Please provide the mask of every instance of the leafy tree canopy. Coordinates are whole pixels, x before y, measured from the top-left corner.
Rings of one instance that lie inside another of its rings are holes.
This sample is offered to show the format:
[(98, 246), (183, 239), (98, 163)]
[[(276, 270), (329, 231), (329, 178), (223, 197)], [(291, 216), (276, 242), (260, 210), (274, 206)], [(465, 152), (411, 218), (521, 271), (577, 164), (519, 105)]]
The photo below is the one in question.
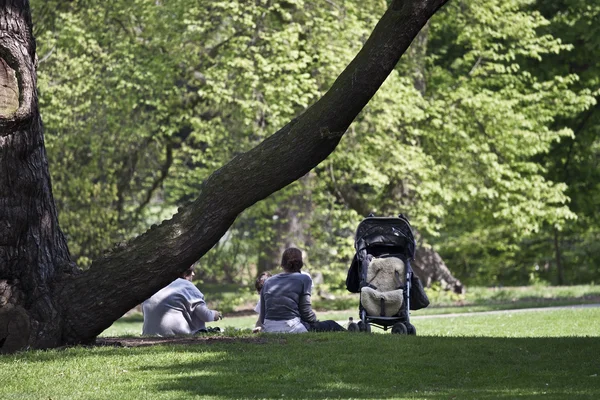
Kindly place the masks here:
[[(353, 233), (360, 218), (370, 211), (383, 215), (408, 214), (424, 243), (435, 245), (462, 279), (478, 284), (506, 280), (525, 282), (536, 259), (518, 260), (530, 241), (543, 236), (547, 229), (565, 229), (575, 221), (591, 221), (595, 214), (585, 192), (598, 181), (595, 175), (571, 181), (557, 172), (564, 164), (565, 142), (579, 151), (576, 156), (593, 164), (598, 148), (592, 128), (582, 141), (576, 123), (594, 108), (595, 69), (564, 69), (567, 58), (581, 67), (590, 59), (598, 39), (585, 29), (569, 30), (567, 26), (591, 25), (599, 13), (578, 0), (545, 7), (530, 0), (478, 1), (448, 3), (421, 33), (394, 72), (351, 127), (335, 153), (305, 177), (244, 212), (220, 243), (203, 258), (204, 279), (248, 281), (264, 259), (272, 260), (280, 243), (294, 243), (309, 250), (309, 266), (324, 273), (334, 286), (340, 283), (353, 251)], [(116, 240), (124, 240), (161, 220), (192, 199), (210, 173), (235, 156), (251, 148), (302, 111), (330, 87), (338, 72), (352, 59), (387, 6), (386, 1), (247, 1), (150, 2), (141, 0), (108, 2), (77, 0), (70, 2), (33, 0), (32, 4), (39, 56), (39, 90), (54, 187), (63, 229), (80, 264), (87, 264)], [(572, 175), (579, 177), (586, 164), (571, 160)], [(591, 229), (592, 222), (585, 222), (579, 230)]]

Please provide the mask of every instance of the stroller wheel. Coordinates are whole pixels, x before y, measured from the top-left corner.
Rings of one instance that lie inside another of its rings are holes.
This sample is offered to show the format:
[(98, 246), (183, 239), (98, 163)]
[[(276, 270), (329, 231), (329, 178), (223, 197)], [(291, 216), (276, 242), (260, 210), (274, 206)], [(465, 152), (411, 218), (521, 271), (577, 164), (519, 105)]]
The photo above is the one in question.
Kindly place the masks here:
[(399, 322), (395, 324), (392, 327), (391, 333), (394, 334), (406, 335), (407, 333), (407, 328), (403, 323)]
[(365, 332), (369, 333), (371, 332), (371, 328), (370, 324), (366, 323), (363, 321), (359, 321), (357, 324), (360, 332)]
[(407, 329), (407, 334), (410, 335), (416, 335), (416, 329), (413, 325), (408, 322), (406, 322), (404, 323)]

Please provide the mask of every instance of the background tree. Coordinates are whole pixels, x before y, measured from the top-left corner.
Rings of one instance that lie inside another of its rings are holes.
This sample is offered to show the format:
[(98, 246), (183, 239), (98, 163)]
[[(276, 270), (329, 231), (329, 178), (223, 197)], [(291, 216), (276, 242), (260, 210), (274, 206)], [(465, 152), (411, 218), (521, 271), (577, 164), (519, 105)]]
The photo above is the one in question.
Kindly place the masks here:
[[(422, 259), (439, 261), (419, 270), (427, 281), (436, 281), (445, 267), (440, 254), (460, 280), (472, 284), (522, 284), (541, 279), (557, 282), (556, 260), (563, 260), (568, 280), (582, 282), (599, 275), (593, 259), (595, 207), (588, 194), (594, 186), (594, 131), (584, 141), (576, 123), (592, 113), (596, 45), (589, 33), (598, 13), (580, 1), (567, 1), (549, 5), (523, 0), (505, 2), (485, 1), (452, 4), (427, 25), (376, 96), (351, 127), (338, 152), (300, 180), (241, 214), (221, 241), (205, 257), (203, 280), (246, 284), (257, 270), (274, 269), (281, 247), (293, 243), (308, 250), (310, 270), (323, 273), (328, 287), (341, 288), (352, 252), (355, 225), (370, 211), (381, 215), (408, 214), (420, 234)], [(33, 2), (40, 53), (40, 97), (61, 220), (77, 264), (86, 267), (114, 241), (125, 241), (175, 213), (178, 207), (191, 201), (208, 175), (236, 155), (251, 148), (303, 110), (330, 87), (336, 75), (363, 44), (387, 2), (273, 1), (203, 1), (192, 7), (180, 0), (157, 5), (147, 1), (85, 2)], [(580, 169), (576, 160), (585, 159), (581, 169), (565, 178), (564, 167)], [(572, 133), (579, 137), (572, 146), (563, 146)]]
[(544, 33), (551, 34), (570, 46), (570, 50), (553, 55), (542, 60), (536, 67), (536, 75), (541, 76), (552, 74), (574, 75), (578, 78), (573, 85), (577, 90), (591, 94), (594, 99), (585, 110), (567, 113), (554, 123), (558, 126), (567, 126), (573, 133), (561, 143), (553, 145), (549, 153), (540, 158), (542, 164), (546, 166), (549, 179), (564, 182), (568, 187), (566, 193), (571, 200), (569, 207), (578, 217), (562, 225), (545, 225), (538, 235), (527, 242), (528, 251), (525, 255), (525, 261), (532, 265), (531, 271), (533, 278), (560, 284), (584, 283), (597, 280), (600, 272), (598, 255), (600, 249), (598, 245), (600, 237), (598, 208), (600, 169), (600, 108), (598, 104), (600, 81), (600, 42), (598, 38), (600, 18), (600, 4), (581, 1), (560, 1), (549, 3), (536, 1), (535, 5), (550, 23), (542, 29)]
[[(85, 267), (113, 241), (126, 239), (142, 231), (146, 224), (160, 222), (193, 197), (210, 172), (237, 154), (249, 149), (306, 108), (308, 103), (330, 87), (336, 74), (360, 48), (386, 5), (384, 1), (368, 3), (346, 2), (342, 7), (330, 2), (210, 2), (191, 9), (181, 2), (170, 2), (159, 7), (147, 2), (72, 2), (58, 14), (49, 3), (39, 3), (37, 28), (43, 56), (40, 71), (42, 112), (51, 116), (46, 121), (49, 155), (55, 174), (55, 188), (63, 224), (77, 262)], [(338, 218), (331, 219), (329, 200), (312, 191), (329, 190), (336, 185), (315, 186), (314, 179), (336, 182), (334, 174), (312, 174), (243, 214), (225, 237), (208, 255), (202, 275), (205, 280), (242, 282), (253, 276), (254, 264), (256, 270), (274, 269), (282, 248), (293, 243), (310, 250), (312, 266), (328, 274), (327, 281), (339, 286), (351, 255), (353, 230), (359, 219), (370, 212), (368, 205), (361, 210), (338, 199), (343, 224), (322, 230), (322, 217), (338, 225)], [(322, 216), (313, 215), (314, 208), (327, 206)], [(101, 88), (91, 82), (101, 80), (105, 83)], [(330, 257), (341, 246), (340, 256)], [(107, 28), (105, 20), (116, 21)]]
[[(561, 122), (564, 116), (584, 112), (594, 101), (589, 90), (580, 90), (576, 85), (578, 77), (571, 71), (540, 69), (540, 61), (552, 59), (558, 53), (567, 57), (572, 46), (543, 31), (550, 22), (527, 1), (473, 2), (469, 4), (453, 4), (445, 9), (443, 18), (432, 21), (429, 46), (432, 84), (428, 85), (435, 97), (430, 108), (440, 105), (436, 129), (450, 133), (428, 137), (424, 147), (442, 150), (436, 158), (445, 166), (440, 176), (447, 202), (440, 236), (429, 236), (461, 279), (473, 284), (527, 284), (534, 264), (524, 259), (523, 255), (545, 226), (560, 227), (576, 216), (568, 206), (567, 187), (562, 180), (547, 175), (545, 166), (539, 163), (540, 158), (572, 136), (572, 131)], [(462, 152), (449, 150), (461, 147)], [(445, 81), (451, 85), (438, 84)]]

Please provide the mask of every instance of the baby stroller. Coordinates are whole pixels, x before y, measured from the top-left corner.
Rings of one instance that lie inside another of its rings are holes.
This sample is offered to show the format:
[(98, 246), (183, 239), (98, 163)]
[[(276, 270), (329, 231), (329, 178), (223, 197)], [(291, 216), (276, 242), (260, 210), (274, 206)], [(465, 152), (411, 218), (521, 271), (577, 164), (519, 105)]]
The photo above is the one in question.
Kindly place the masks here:
[(349, 326), (349, 330), (371, 331), (371, 325), (387, 330), (391, 325), (392, 333), (416, 335), (416, 329), (410, 322), (410, 310), (417, 310), (429, 306), (429, 301), (417, 276), (413, 273), (410, 263), (414, 258), (416, 245), (411, 226), (407, 218), (401, 214), (397, 217), (376, 217), (371, 214), (358, 225), (355, 238), (355, 248), (356, 252), (348, 272), (346, 283), (348, 291), (361, 294), (359, 308), (360, 321), (355, 326)]

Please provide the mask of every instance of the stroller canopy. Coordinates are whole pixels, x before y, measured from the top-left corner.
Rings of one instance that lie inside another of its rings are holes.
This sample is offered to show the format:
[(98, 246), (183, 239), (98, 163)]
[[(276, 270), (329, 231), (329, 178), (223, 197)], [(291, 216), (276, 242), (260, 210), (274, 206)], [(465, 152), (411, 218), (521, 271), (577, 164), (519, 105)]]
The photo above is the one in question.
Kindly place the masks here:
[(357, 255), (362, 255), (365, 250), (375, 248), (383, 249), (388, 248), (396, 253), (400, 253), (404, 256), (406, 260), (413, 260), (415, 252), (415, 241), (410, 224), (405, 216), (401, 215), (397, 218), (383, 217), (367, 217), (358, 226), (355, 237), (355, 249)]

